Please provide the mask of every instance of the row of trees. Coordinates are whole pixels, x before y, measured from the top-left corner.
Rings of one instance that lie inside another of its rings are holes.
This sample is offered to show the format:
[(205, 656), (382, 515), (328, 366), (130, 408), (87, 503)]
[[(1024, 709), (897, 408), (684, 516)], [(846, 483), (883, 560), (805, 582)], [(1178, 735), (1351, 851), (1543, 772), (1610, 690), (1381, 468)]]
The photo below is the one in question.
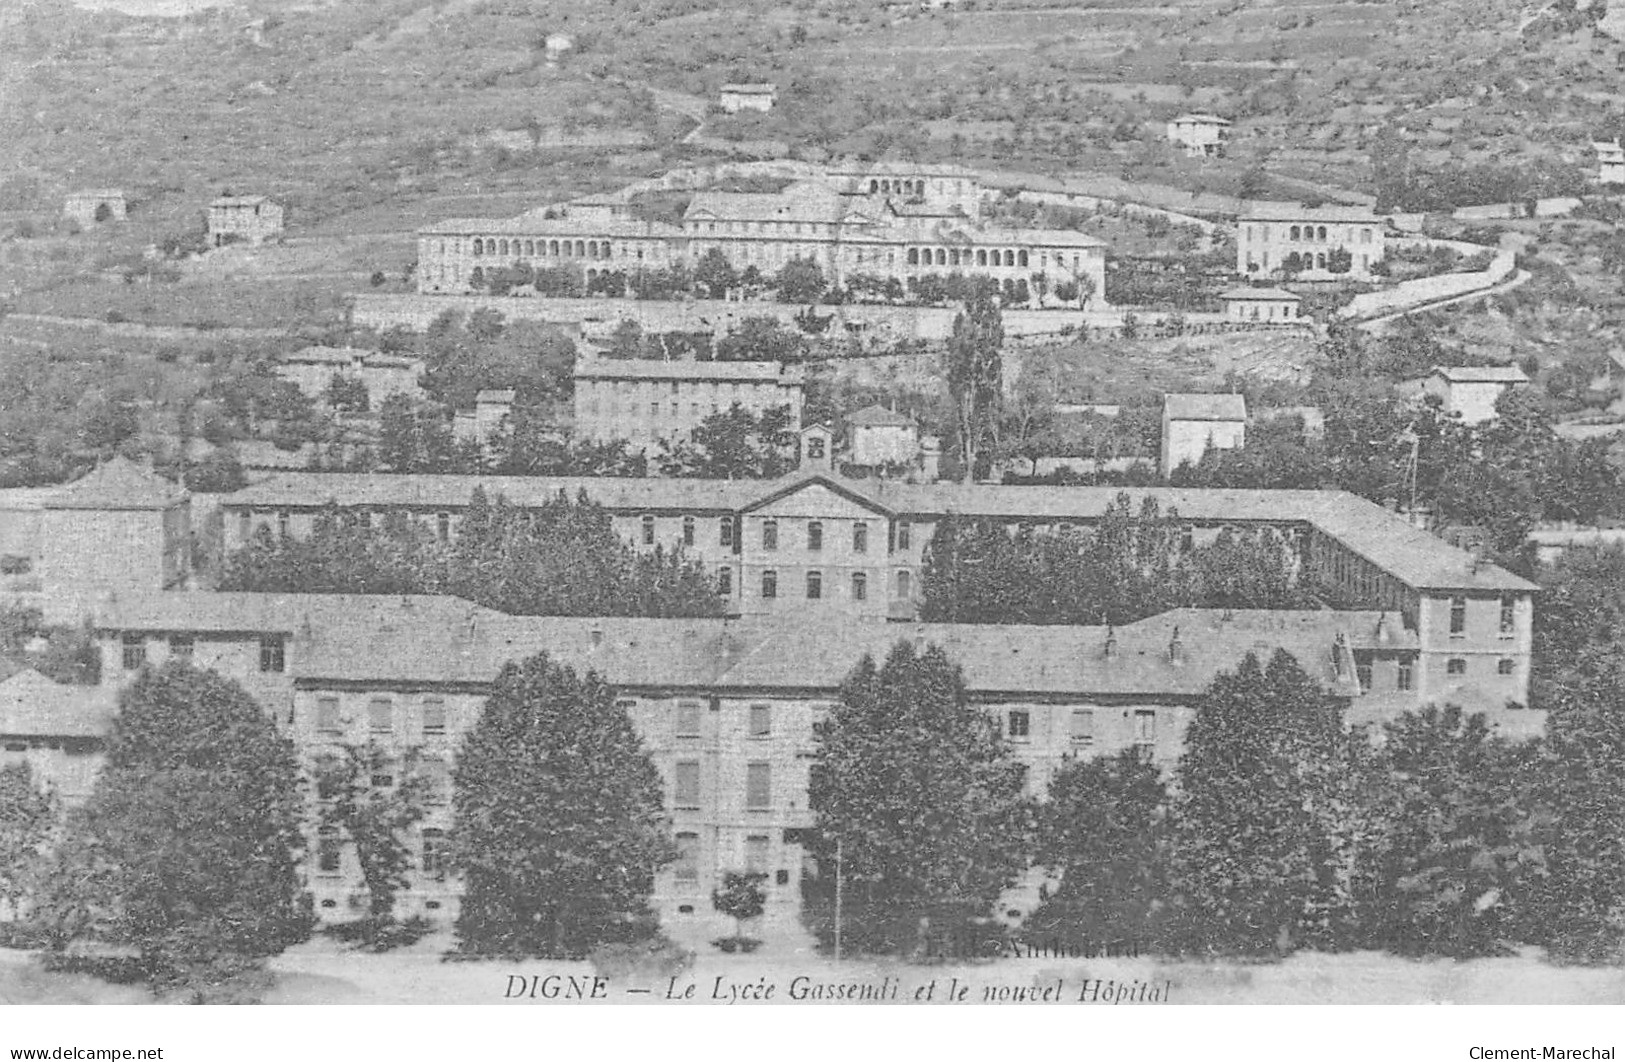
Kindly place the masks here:
[(924, 556), (922, 616), (930, 621), (1062, 624), (1125, 624), (1177, 607), (1240, 608), (1314, 608), (1315, 598), (1299, 584), (1300, 559), (1288, 541), (1272, 529), (1222, 530), (1214, 543), (1186, 546), (1178, 511), (1162, 513), (1155, 499), (1147, 498), (1136, 512), (1127, 493), (1119, 494), (1092, 529), (1050, 534), (1022, 526), (1013, 534), (995, 520), (950, 516), (938, 524)]
[(703, 568), (678, 554), (633, 551), (615, 530), (609, 512), (583, 497), (572, 500), (562, 494), (539, 505), (523, 509), (476, 489), (452, 542), (442, 538), (437, 527), (424, 526), (398, 513), (368, 526), (335, 506), (320, 514), (309, 537), (277, 536), (262, 526), (252, 542), (227, 558), (220, 582), (221, 590), (292, 593), (451, 594), (510, 614), (620, 616), (719, 616), (722, 607)]

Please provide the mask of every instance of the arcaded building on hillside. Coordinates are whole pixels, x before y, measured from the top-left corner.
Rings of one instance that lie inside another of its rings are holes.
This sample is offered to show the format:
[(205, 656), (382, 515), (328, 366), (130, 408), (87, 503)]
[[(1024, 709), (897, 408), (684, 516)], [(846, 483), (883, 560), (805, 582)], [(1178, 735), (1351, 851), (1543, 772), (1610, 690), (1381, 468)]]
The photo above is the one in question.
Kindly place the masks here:
[[(1367, 208), (1345, 206), (1308, 207), (1293, 203), (1276, 203), (1257, 203), (1237, 221), (1237, 273), (1250, 278), (1266, 278), (1284, 270), (1307, 279), (1370, 279), (1372, 266), (1385, 257), (1386, 221)], [(1348, 252), (1347, 269), (1338, 273), (1338, 252)]]
[(522, 264), (538, 269), (565, 266), (581, 269), (589, 278), (602, 271), (628, 273), (694, 263), (715, 248), (739, 271), (753, 266), (769, 276), (794, 258), (813, 259), (835, 283), (857, 274), (901, 281), (959, 273), (1047, 286), (1080, 282), (1098, 307), (1104, 287), (1104, 242), (1079, 231), (1005, 227), (982, 218), (983, 186), (976, 174), (955, 166), (882, 164), (830, 169), (819, 178), (797, 181), (774, 193), (701, 191), (693, 195), (678, 224), (634, 218), (624, 206), (593, 197), (585, 202), (533, 211), (511, 219), (456, 219), (420, 230), (418, 282), (421, 293), (474, 293), (492, 270)]

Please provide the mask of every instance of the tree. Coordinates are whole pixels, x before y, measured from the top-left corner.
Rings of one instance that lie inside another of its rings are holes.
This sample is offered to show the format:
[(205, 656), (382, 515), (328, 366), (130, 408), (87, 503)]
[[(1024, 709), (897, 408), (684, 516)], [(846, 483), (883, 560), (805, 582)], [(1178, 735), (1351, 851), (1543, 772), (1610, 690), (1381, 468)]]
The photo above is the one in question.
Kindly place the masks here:
[(0, 910), (8, 910), (13, 919), (23, 914), (28, 896), (34, 891), (43, 862), (46, 843), (56, 825), (57, 802), (49, 791), (37, 785), (28, 761), (0, 766)]
[(691, 431), (689, 440), (662, 444), (661, 470), (665, 475), (713, 479), (774, 478), (784, 474), (794, 467), (797, 436), (791, 424), (789, 406), (773, 407), (756, 415), (736, 402), (726, 410), (708, 415)]
[(809, 904), (818, 913), (821, 937), (832, 936), (830, 901), (837, 870), (845, 878), (845, 936), (855, 947), (874, 952), (910, 951), (987, 916), (998, 897), (1027, 865), (1035, 809), (1022, 794), (1024, 771), (990, 717), (969, 703), (960, 669), (935, 645), (918, 652), (910, 642), (898, 642), (880, 669), (866, 655), (845, 681), (815, 757), (807, 799), (815, 813), (817, 834), (812, 847), (820, 869)]
[(742, 943), (748, 939), (744, 937), (743, 922), (759, 917), (764, 912), (766, 898), (763, 885), (769, 875), (759, 872), (725, 872), (721, 888), (713, 890), (711, 899), (714, 908), (720, 913), (733, 919), (735, 923), (734, 943)]
[(154, 983), (186, 981), (277, 953), (307, 936), (311, 925), (310, 899), (300, 888), (296, 860), (302, 848), (297, 766), (291, 741), (279, 734), (266, 711), (236, 683), (173, 661), (158, 669), (144, 669), (122, 693), (104, 768), (86, 805), (69, 819), (67, 836), (53, 871), (46, 910), (56, 945), (91, 938), (134, 947)]
[(581, 677), (540, 653), (499, 673), (478, 725), (466, 737), (455, 770), (456, 859), (467, 884), (456, 929), (461, 947), (468, 952), (579, 958), (599, 944), (643, 939), (656, 931), (648, 904), (657, 871), (676, 856), (666, 828), (660, 777), (614, 691), (592, 671)]
[(807, 342), (798, 330), (785, 328), (778, 319), (773, 317), (752, 316), (744, 318), (737, 327), (717, 341), (715, 351), (716, 361), (777, 361), (783, 363), (799, 362), (805, 357)]
[(1516, 762), (1511, 744), (1492, 736), (1482, 714), (1467, 716), (1456, 705), (1440, 709), (1432, 705), (1387, 723), (1376, 763), (1381, 780), (1366, 812), (1373, 824), (1358, 853), (1362, 882), (1359, 918), (1363, 937), (1371, 944), (1405, 954), (1446, 955), (1458, 959), (1506, 953), (1517, 937), (1519, 901), (1540, 858), (1520, 804)]
[(1002, 384), (1001, 350), (1004, 338), (1001, 312), (990, 286), (979, 286), (972, 289), (962, 311), (956, 315), (946, 348), (943, 371), (954, 406), (963, 482), (970, 483), (987, 462), (983, 447), (993, 430), (998, 416)]
[(1345, 274), (1351, 271), (1353, 264), (1353, 255), (1346, 247), (1338, 246), (1327, 253), (1327, 272), (1334, 274)]
[(701, 287), (711, 299), (720, 299), (726, 297), (727, 293), (737, 282), (737, 274), (726, 256), (720, 249), (713, 247), (705, 252), (696, 264), (694, 271), (694, 282)]
[(241, 489), (247, 484), (247, 477), (234, 451), (224, 448), (214, 451), (201, 461), (187, 467), (184, 476), (184, 483), (187, 489), (195, 493), (227, 493)]
[[(319, 821), (322, 828), (340, 831), (355, 849), (369, 899), (367, 934), (372, 938), (392, 922), (396, 894), (407, 885), (412, 859), (405, 832), (425, 817), (424, 802), (431, 797), (429, 779), (419, 771), (419, 755), (414, 751), (401, 758), (375, 745), (345, 746), (338, 753), (325, 755), (316, 762), (315, 781), (320, 804)], [(379, 775), (392, 775), (398, 769), (404, 776), (399, 784), (380, 789), (372, 783)]]
[(1049, 870), (1063, 872), (1059, 887), (1028, 920), (1025, 928), (1044, 939), (1104, 943), (1127, 939), (1144, 940), (1154, 937), (1153, 922), (1165, 896), (1167, 791), (1157, 768), (1129, 748), (1115, 756), (1072, 760), (1053, 777), (1039, 820), (1037, 860)]
[(380, 457), (386, 468), (399, 473), (448, 472), (457, 463), (456, 448), (450, 428), (440, 411), (425, 403), (415, 401), (405, 394), (396, 394), (385, 400), (380, 411)]
[(823, 272), (815, 260), (809, 257), (798, 257), (790, 259), (780, 270), (774, 278), (780, 301), (789, 303), (816, 304), (822, 297), (827, 287)]
[(1338, 710), (1292, 656), (1278, 649), (1266, 670), (1250, 652), (1235, 672), (1219, 675), (1206, 692), (1189, 727), (1177, 771), (1178, 797), (1174, 804), (1175, 844), (1169, 883), (1176, 907), (1170, 938), (1175, 947), (1200, 953), (1279, 953), (1332, 931), (1324, 923), (1345, 908), (1344, 866), (1338, 861), (1336, 794), (1343, 737)]

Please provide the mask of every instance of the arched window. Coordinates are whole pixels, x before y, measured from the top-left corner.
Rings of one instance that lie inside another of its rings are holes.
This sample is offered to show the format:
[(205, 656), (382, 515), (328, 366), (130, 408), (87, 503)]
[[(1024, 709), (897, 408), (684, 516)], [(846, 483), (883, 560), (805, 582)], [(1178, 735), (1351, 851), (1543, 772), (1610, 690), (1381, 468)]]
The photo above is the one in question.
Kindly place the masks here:
[(862, 572), (854, 572), (851, 578), (852, 599), (856, 601), (864, 601), (867, 597), (867, 575)]
[(555, 240), (548, 241), (548, 253), (550, 256), (557, 257), (560, 255), (560, 250), (559, 241)]
[(473, 242), (472, 254), (475, 256), (482, 256), (483, 252), (483, 241), (479, 238), (475, 238)]
[(575, 257), (585, 257), (586, 251), (585, 241), (575, 241)]
[(1322, 242), (1326, 241), (1328, 237), (1327, 227), (1323, 226), (1318, 227), (1318, 240)]
[(1017, 265), (1024, 268), (1029, 267), (1029, 252), (1025, 250), (1021, 250), (1017, 252)]
[(1016, 264), (1014, 251), (1012, 250), (1006, 249), (1004, 253), (1004, 265), (1008, 267), (1012, 267)]
[(959, 249), (955, 248), (949, 250), (949, 265), (958, 267), (961, 263), (960, 259), (961, 257)]
[(976, 253), (976, 264), (979, 266), (986, 266), (988, 263), (988, 257), (986, 249), (979, 249)]
[(524, 245), (525, 247), (524, 253), (527, 257), (535, 255), (535, 240), (526, 240)]
[(919, 264), (919, 249), (910, 247), (908, 250), (906, 260), (908, 265), (915, 265)]
[(1294, 241), (1300, 240), (1300, 227), (1295, 225), (1290, 227), (1289, 232), (1289, 238)]
[(1326, 267), (1326, 256), (1323, 252), (1316, 255), (1316, 268), (1324, 270)]
[(870, 184), (870, 194), (879, 193), (880, 187), (878, 180), (871, 179)]
[(935, 264), (939, 265), (947, 265), (947, 260), (946, 249), (938, 248), (935, 253)]
[(898, 600), (907, 600), (911, 598), (912, 586), (912, 579), (911, 572), (905, 569), (900, 569), (895, 572), (894, 583), (894, 598)]

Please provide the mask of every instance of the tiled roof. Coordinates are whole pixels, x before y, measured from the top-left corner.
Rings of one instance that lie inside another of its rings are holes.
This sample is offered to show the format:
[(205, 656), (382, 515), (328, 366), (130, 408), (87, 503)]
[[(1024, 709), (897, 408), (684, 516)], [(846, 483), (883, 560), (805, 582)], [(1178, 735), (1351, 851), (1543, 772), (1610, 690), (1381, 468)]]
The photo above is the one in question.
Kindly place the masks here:
[(1292, 292), (1278, 287), (1239, 287), (1229, 289), (1221, 293), (1221, 298), (1227, 301), (1301, 301), (1299, 296)]
[(692, 199), (684, 214), (685, 220), (708, 216), (719, 220), (744, 221), (807, 222), (827, 224), (838, 222), (846, 208), (837, 193), (825, 186), (802, 181), (778, 193), (719, 192), (699, 192)]
[(1230, 121), (1219, 116), (1208, 114), (1185, 114), (1171, 120), (1176, 123), (1192, 123), (1209, 124), (1230, 125)]
[(111, 691), (98, 687), (62, 685), (33, 669), (21, 671), (0, 683), (0, 735), (38, 737), (102, 738), (110, 732), (114, 710)]
[(112, 188), (110, 189), (88, 189), (69, 192), (65, 198), (72, 199), (117, 199), (124, 198), (126, 193), (123, 189)]
[(1453, 383), (1498, 383), (1517, 384), (1528, 383), (1529, 379), (1523, 371), (1515, 366), (1449, 366), (1451, 367), (1434, 367), (1433, 374)]
[(262, 195), (250, 195), (246, 196), (219, 196), (210, 203), (210, 207), (250, 206), (268, 203), (272, 201), (266, 196)]
[(184, 489), (148, 469), (120, 456), (116, 456), (86, 475), (63, 488), (52, 498), (45, 502), (45, 507), (51, 509), (101, 509), (126, 510), (166, 509), (187, 499), (189, 495)]
[(592, 358), (579, 360), (573, 374), (578, 379), (625, 379), (648, 380), (766, 382), (778, 381), (788, 385), (802, 382), (800, 370), (774, 361), (717, 361)]
[(735, 83), (722, 85), (720, 89), (721, 93), (744, 94), (774, 94), (777, 90), (777, 86), (772, 83)]
[(621, 217), (602, 218), (546, 217), (544, 211), (539, 210), (508, 218), (457, 218), (440, 221), (418, 230), (420, 235), (453, 235), (476, 236), (490, 234), (533, 237), (630, 238), (673, 238), (682, 236), (681, 230), (665, 223)]
[(901, 427), (915, 427), (915, 420), (907, 414), (888, 409), (877, 402), (844, 417), (848, 426)]
[(512, 389), (483, 389), (476, 393), (476, 404), (512, 404), (516, 396), (516, 391)]
[[(1339, 633), (1352, 645), (1372, 644), (1379, 614), (1365, 612), (1180, 609), (1114, 629), (1101, 627), (886, 623), (875, 619), (782, 617), (698, 620), (505, 616), (456, 599), (312, 596), (296, 602), (275, 594), (262, 606), (246, 599), (257, 595), (150, 593), (98, 621), (103, 630), (213, 630), (202, 619), (228, 613), (265, 621), (267, 631), (293, 632), (300, 641), (288, 664), (296, 682), (485, 683), (505, 664), (543, 651), (579, 670), (593, 669), (618, 687), (717, 691), (808, 690), (832, 694), (865, 653), (880, 661), (900, 639), (941, 646), (963, 668), (968, 688), (978, 695), (1020, 697), (1075, 696), (1195, 698), (1222, 672), (1234, 669), (1248, 651), (1265, 660), (1278, 648), (1286, 649), (1329, 690), (1351, 696), (1357, 691), (1353, 674), (1333, 670), (1331, 650)], [(1415, 647), (1414, 633), (1397, 629), (1395, 648)], [(215, 595), (231, 599), (215, 605), (202, 600)], [(1177, 661), (1172, 650), (1177, 630), (1180, 650)]]
[(1241, 217), (1242, 221), (1255, 220), (1308, 221), (1343, 223), (1377, 223), (1382, 220), (1369, 209), (1359, 207), (1334, 205), (1310, 207), (1294, 202), (1268, 202), (1254, 201)]
[(296, 351), (283, 354), (280, 359), (283, 364), (327, 364), (348, 365), (369, 353), (368, 351), (346, 347), (310, 346)]
[(1246, 417), (1245, 397), (1241, 395), (1228, 393), (1212, 394), (1185, 393), (1165, 395), (1165, 408), (1167, 417), (1171, 420), (1192, 421), (1244, 421)]
[(951, 513), (1040, 522), (1097, 520), (1122, 492), (1136, 509), (1146, 497), (1155, 498), (1164, 513), (1175, 508), (1184, 519), (1203, 524), (1300, 522), (1314, 526), (1410, 586), (1422, 589), (1536, 590), (1535, 585), (1491, 564), (1475, 564), (1472, 556), (1415, 527), (1380, 506), (1342, 491), (1022, 486), (945, 483), (919, 484), (794, 473), (779, 480), (640, 479), (609, 477), (527, 477), (329, 473), (280, 474), (222, 498), (225, 508), (311, 508), (331, 501), (350, 506), (440, 508), (464, 506), (476, 487), (520, 505), (537, 505), (563, 491), (572, 498), (583, 491), (596, 502), (616, 511), (738, 512), (800, 484), (824, 480), (853, 495), (867, 499), (881, 512), (929, 518)]

